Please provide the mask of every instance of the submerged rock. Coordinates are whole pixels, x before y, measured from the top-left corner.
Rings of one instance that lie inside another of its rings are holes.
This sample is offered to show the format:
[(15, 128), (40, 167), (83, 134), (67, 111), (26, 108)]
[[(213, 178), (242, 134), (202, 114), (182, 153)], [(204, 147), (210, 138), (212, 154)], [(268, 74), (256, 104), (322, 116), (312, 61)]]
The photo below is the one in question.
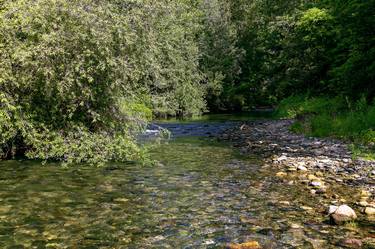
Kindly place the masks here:
[(354, 210), (348, 206), (346, 205), (341, 205), (332, 213), (330, 215), (331, 218), (334, 223), (338, 225), (343, 224), (343, 223), (355, 220), (357, 217), (357, 216)]
[(232, 244), (228, 245), (227, 249), (261, 249), (261, 248), (260, 244), (256, 241), (248, 241), (250, 242), (246, 242), (241, 244)]
[(278, 172), (277, 174), (276, 172), (276, 176), (282, 178), (287, 176), (287, 173), (283, 172)]
[(357, 239), (344, 239), (339, 242), (339, 245), (344, 247), (347, 248), (362, 248), (362, 244), (363, 244), (361, 240)]

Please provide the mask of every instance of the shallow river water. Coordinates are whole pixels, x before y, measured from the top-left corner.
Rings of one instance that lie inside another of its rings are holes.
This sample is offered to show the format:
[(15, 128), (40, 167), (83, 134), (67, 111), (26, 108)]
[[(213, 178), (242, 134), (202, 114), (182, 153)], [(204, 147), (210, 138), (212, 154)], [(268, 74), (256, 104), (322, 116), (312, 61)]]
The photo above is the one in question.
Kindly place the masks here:
[[(318, 198), (312, 198), (307, 189), (297, 185), (289, 185), (275, 177), (275, 170), (263, 166), (261, 158), (242, 156), (227, 144), (219, 143), (208, 137), (218, 127), (223, 128), (223, 123), (210, 122), (207, 124), (198, 123), (186, 124), (193, 131), (200, 129), (208, 129), (205, 137), (190, 136), (183, 127), (176, 124), (167, 124), (182, 132), (183, 136), (179, 136), (152, 149), (152, 156), (161, 163), (154, 166), (126, 165), (114, 164), (106, 168), (76, 167), (65, 169), (53, 164), (42, 165), (38, 162), (22, 161), (0, 162), (0, 248), (224, 248), (229, 243), (239, 243), (255, 239), (265, 248), (340, 248), (336, 243), (342, 238), (362, 238), (374, 236), (374, 228), (364, 221), (340, 227), (332, 226), (323, 212), (325, 208)], [(349, 197), (352, 190), (348, 189), (347, 193)]]

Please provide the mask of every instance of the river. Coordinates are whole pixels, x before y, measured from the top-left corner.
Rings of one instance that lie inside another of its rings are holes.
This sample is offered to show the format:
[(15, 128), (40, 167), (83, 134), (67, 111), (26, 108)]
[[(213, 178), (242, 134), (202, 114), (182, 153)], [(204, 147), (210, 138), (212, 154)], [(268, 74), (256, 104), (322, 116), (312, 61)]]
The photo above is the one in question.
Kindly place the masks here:
[(361, 222), (340, 227), (329, 224), (328, 218), (322, 211), (326, 207), (321, 207), (319, 200), (311, 198), (307, 190), (296, 185), (289, 185), (277, 178), (273, 169), (263, 167), (262, 158), (242, 155), (228, 144), (216, 141), (213, 136), (220, 131), (236, 124), (239, 118), (215, 118), (181, 123), (171, 122), (159, 124), (172, 130), (172, 139), (161, 143), (151, 149), (152, 158), (160, 162), (153, 166), (114, 163), (105, 168), (97, 168), (82, 166), (63, 168), (56, 164), (43, 164), (33, 161), (8, 161), (0, 163), (0, 248), (223, 248), (229, 243), (240, 243), (248, 241), (257, 241), (265, 248), (341, 248), (337, 245), (338, 239), (350, 237), (370, 237), (374, 235), (372, 228)]

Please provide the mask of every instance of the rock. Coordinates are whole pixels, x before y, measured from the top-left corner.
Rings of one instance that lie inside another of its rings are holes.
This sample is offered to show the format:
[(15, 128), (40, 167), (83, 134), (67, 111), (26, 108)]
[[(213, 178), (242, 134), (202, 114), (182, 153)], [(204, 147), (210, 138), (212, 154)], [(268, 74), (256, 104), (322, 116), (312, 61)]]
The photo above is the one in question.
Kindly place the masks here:
[(370, 204), (366, 201), (364, 200), (359, 202), (356, 204), (362, 207), (366, 207)]
[(280, 201), (279, 203), (283, 205), (290, 205), (290, 202), (288, 201)]
[(329, 216), (330, 215), (334, 213), (335, 213), (335, 212), (338, 208), (338, 206), (330, 205), (327, 212)]
[(227, 249), (261, 249), (261, 247), (257, 241), (248, 241), (250, 242), (246, 242), (241, 244), (232, 244), (228, 245)]
[(309, 183), (309, 185), (315, 188), (321, 188), (323, 186), (323, 182), (317, 181), (313, 181)]
[(279, 162), (287, 160), (287, 157), (285, 156), (281, 156), (275, 160)]
[(298, 224), (293, 223), (289, 226), (293, 229), (301, 229), (302, 227), (302, 226)]
[(366, 207), (364, 212), (366, 212), (364, 213), (370, 216), (374, 216), (375, 214), (375, 208), (371, 207)]
[(343, 224), (343, 223), (355, 220), (357, 217), (357, 216), (354, 210), (348, 206), (346, 205), (341, 205), (333, 212), (335, 213), (331, 213), (330, 216), (333, 222), (338, 225)]
[(301, 206), (300, 208), (306, 211), (310, 211), (314, 209), (311, 207), (305, 206)]
[(339, 245), (347, 248), (362, 248), (362, 244), (363, 244), (361, 240), (357, 239), (344, 239), (339, 242)]
[(300, 171), (308, 171), (308, 170), (305, 166), (301, 165), (300, 165), (296, 168)]
[(282, 178), (287, 176), (287, 173), (283, 172), (278, 172), (277, 174), (276, 172), (276, 176)]

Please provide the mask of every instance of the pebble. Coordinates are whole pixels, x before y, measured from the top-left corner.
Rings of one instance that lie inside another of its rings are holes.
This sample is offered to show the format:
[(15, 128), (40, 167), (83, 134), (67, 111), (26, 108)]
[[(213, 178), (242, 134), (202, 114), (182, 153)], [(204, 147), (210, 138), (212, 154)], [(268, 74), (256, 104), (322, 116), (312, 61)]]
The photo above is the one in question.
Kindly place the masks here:
[(313, 181), (309, 183), (309, 185), (315, 187), (315, 188), (319, 188), (323, 186), (323, 183), (318, 181)]

